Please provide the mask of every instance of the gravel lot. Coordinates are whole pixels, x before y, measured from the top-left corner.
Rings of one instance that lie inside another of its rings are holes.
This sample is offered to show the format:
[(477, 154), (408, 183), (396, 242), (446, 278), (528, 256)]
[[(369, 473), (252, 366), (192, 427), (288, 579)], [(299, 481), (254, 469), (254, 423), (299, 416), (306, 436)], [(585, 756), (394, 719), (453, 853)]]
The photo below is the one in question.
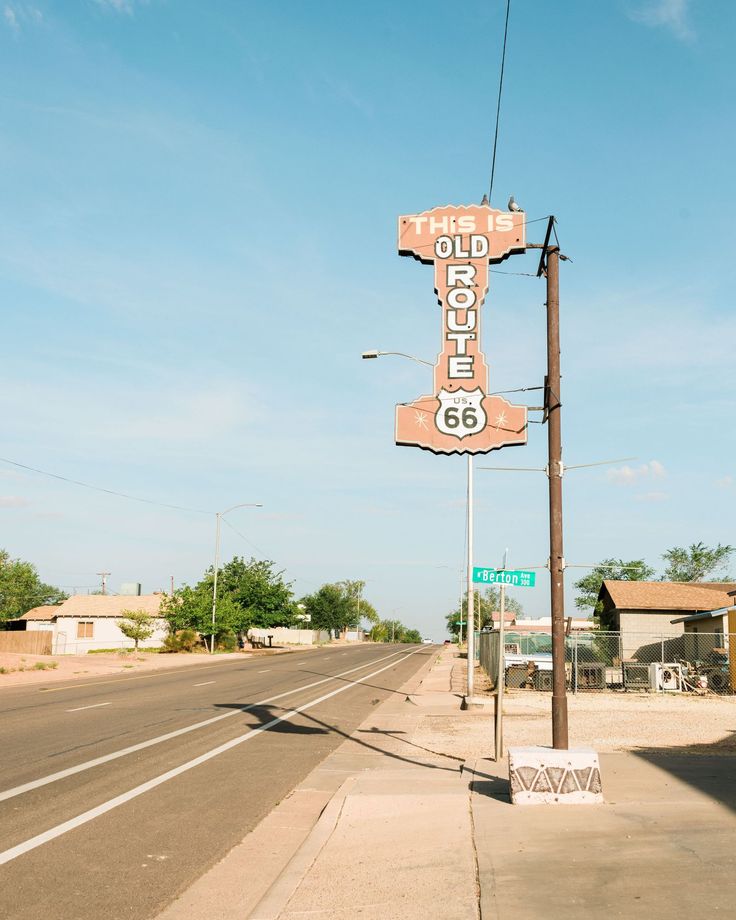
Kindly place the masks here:
[[(736, 696), (607, 692), (591, 692), (568, 696), (570, 745), (589, 745), (600, 751), (675, 749), (690, 753), (736, 754)], [(435, 751), (465, 758), (488, 756), (493, 746), (492, 704), (487, 712), (469, 711), (426, 716), (412, 740)], [(533, 691), (506, 691), (504, 699), (504, 746), (551, 745), (551, 694)], [(452, 679), (452, 692), (462, 694), (465, 662), (458, 661)], [(477, 681), (479, 692), (483, 691), (484, 681), (481, 673)]]

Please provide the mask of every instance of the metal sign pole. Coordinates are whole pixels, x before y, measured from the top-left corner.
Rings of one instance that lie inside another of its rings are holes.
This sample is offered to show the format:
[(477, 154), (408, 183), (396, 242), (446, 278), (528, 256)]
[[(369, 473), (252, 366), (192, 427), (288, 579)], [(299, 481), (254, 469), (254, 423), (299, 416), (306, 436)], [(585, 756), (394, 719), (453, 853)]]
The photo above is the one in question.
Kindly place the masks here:
[(503, 698), (505, 685), (505, 586), (502, 582), (500, 590), (499, 654), (497, 693), (497, 716), (495, 728), (495, 758), (498, 762), (503, 755)]
[(467, 638), (467, 696), (469, 700), (472, 696), (474, 691), (475, 635), (475, 621), (473, 575), (473, 455), (468, 452), (467, 457), (467, 596), (467, 606), (468, 614), (466, 618)]

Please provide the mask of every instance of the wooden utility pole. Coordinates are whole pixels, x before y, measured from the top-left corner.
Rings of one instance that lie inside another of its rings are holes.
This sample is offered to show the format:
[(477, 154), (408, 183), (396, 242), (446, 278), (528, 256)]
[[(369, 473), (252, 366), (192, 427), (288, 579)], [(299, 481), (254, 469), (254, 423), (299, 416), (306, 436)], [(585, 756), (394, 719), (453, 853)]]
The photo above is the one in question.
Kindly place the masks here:
[(101, 593), (104, 597), (108, 591), (106, 589), (107, 585), (107, 577), (112, 573), (108, 572), (101, 572), (97, 573), (101, 578)]
[(560, 337), (559, 326), (559, 246), (546, 246), (547, 312), (547, 333), (548, 367), (545, 398), (548, 432), (548, 462), (549, 500), (551, 617), (553, 677), (552, 720), (553, 748), (566, 750), (568, 746), (568, 720), (566, 690), (564, 598), (563, 514), (562, 509), (562, 479), (563, 473), (561, 435)]

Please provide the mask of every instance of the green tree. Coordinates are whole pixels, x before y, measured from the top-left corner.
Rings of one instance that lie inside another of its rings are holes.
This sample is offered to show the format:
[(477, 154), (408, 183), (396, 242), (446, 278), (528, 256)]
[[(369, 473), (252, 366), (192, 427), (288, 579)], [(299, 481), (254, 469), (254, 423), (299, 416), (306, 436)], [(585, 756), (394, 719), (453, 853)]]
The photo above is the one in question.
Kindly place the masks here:
[[(218, 571), (215, 641), (221, 645), (232, 645), (237, 634), (246, 634), (251, 627), (272, 628), (292, 625), (297, 612), (290, 585), (283, 580), (283, 573), (275, 570), (274, 562), (252, 559), (247, 562), (242, 557), (235, 557)], [(211, 567), (195, 586), (183, 586), (162, 603), (162, 610), (172, 632), (183, 629), (193, 629), (203, 636), (212, 636), (212, 608), (214, 572)]]
[(378, 622), (379, 617), (373, 605), (363, 598), (363, 591), (365, 587), (365, 581), (359, 580), (344, 580), (337, 583), (342, 589), (350, 602), (350, 621), (344, 625), (355, 628), (359, 628), (361, 620), (365, 620), (372, 624)]
[[(662, 580), (681, 582), (696, 582), (708, 580), (722, 580), (727, 581), (731, 578), (723, 572), (736, 548), (732, 546), (718, 544), (714, 547), (708, 547), (701, 542), (685, 547), (674, 547), (665, 552), (662, 557), (667, 564)], [(722, 573), (718, 578), (709, 578), (715, 573)]]
[[(479, 588), (474, 594), (475, 621), (482, 628), (492, 625), (492, 613), (498, 613), (500, 609), (500, 589), (490, 586), (483, 590)], [(467, 592), (463, 595), (461, 612), (457, 606), (446, 616), (447, 630), (453, 637), (458, 638), (460, 629), (459, 623), (462, 613), (463, 636), (466, 635), (467, 623), (468, 597)], [(506, 591), (505, 606), (506, 613), (513, 613), (517, 619), (523, 617), (524, 613), (523, 606), (519, 600), (512, 596)]]
[(655, 570), (649, 566), (641, 558), (627, 561), (620, 559), (608, 558), (603, 560), (586, 575), (573, 584), (579, 594), (575, 601), (576, 608), (583, 610), (589, 610), (597, 619), (602, 611), (602, 603), (597, 600), (604, 580), (629, 581), (644, 581), (651, 580), (655, 574)]
[(17, 559), (12, 559), (6, 550), (0, 548), (0, 624), (7, 620), (21, 616), (36, 606), (41, 606), (59, 604), (69, 596), (64, 592), (41, 581), (33, 564)]
[(152, 636), (154, 631), (154, 617), (145, 611), (140, 609), (134, 610), (125, 610), (121, 611), (122, 618), (118, 624), (123, 635), (130, 639), (134, 640), (136, 652), (138, 649), (139, 641), (144, 641)]
[(314, 593), (303, 598), (301, 602), (311, 619), (310, 624), (311, 628), (321, 630), (341, 630), (349, 623), (354, 610), (352, 601), (341, 584), (325, 584)]
[(407, 629), (404, 633), (402, 641), (406, 643), (413, 643), (411, 644), (421, 643), (422, 639), (421, 633), (415, 629)]
[(372, 626), (369, 636), (373, 642), (417, 643), (421, 642), (421, 635), (418, 630), (407, 628), (400, 620), (381, 620)]
[[(229, 597), (241, 611), (236, 631), (246, 632), (249, 627), (270, 628), (292, 625), (297, 612), (291, 585), (283, 579), (284, 571), (276, 571), (274, 562), (252, 558), (247, 562), (241, 557), (235, 557), (222, 568), (218, 576), (218, 617), (221, 597)], [(211, 585), (212, 577), (211, 571), (206, 581)]]

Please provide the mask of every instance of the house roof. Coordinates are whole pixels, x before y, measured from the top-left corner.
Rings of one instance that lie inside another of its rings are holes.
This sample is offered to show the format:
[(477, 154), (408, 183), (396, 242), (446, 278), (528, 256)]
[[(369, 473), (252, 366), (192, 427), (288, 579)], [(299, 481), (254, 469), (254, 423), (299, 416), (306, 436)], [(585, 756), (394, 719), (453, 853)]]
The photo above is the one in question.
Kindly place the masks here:
[(729, 609), (735, 609), (732, 607), (730, 608), (721, 608), (709, 611), (704, 611), (674, 619), (670, 621), (673, 624), (698, 621), (712, 619), (716, 619), (724, 616), (728, 613)]
[(619, 609), (708, 611), (731, 605), (728, 591), (736, 589), (736, 583), (697, 583), (624, 581), (604, 580), (599, 595), (599, 600), (605, 600), (606, 593), (614, 606)]
[(59, 605), (45, 605), (32, 608), (20, 617), (16, 618), (19, 620), (49, 621), (54, 619), (59, 608)]
[(86, 618), (103, 617), (120, 617), (124, 615), (124, 611), (137, 610), (143, 610), (150, 615), (159, 615), (161, 603), (166, 595), (160, 594), (134, 596), (122, 595), (74, 595), (62, 603), (57, 609), (56, 617), (82, 617)]

